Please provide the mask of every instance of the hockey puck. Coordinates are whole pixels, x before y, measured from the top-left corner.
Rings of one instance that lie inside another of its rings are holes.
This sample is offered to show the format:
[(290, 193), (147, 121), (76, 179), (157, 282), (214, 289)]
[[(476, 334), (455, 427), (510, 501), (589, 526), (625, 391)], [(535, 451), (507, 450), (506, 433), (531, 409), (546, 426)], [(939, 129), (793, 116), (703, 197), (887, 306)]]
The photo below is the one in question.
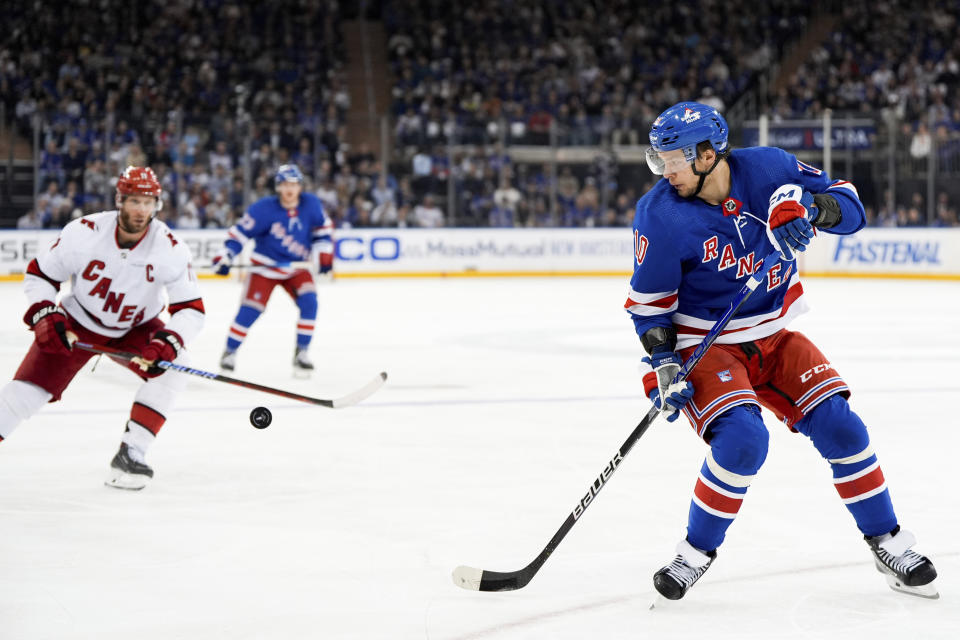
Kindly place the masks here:
[(258, 429), (265, 429), (272, 423), (272, 413), (265, 407), (256, 407), (251, 411), (249, 419), (251, 424)]

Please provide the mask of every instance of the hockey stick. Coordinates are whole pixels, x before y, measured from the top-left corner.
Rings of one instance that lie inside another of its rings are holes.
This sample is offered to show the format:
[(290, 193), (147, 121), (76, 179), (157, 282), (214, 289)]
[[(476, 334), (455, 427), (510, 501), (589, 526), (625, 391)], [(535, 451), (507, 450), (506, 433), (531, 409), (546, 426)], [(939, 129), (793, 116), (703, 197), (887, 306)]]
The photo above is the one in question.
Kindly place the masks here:
[[(369, 397), (383, 385), (387, 378), (387, 372), (381, 372), (372, 380), (362, 387), (344, 396), (332, 400), (315, 398), (271, 387), (173, 363), (168, 361), (158, 360), (154, 364), (163, 369), (197, 376), (210, 380), (222, 382), (329, 408), (342, 408), (354, 405)], [(72, 346), (98, 354), (103, 354), (130, 361), (139, 355), (100, 345), (95, 345), (80, 341), (75, 341)]]
[[(510, 572), (497, 572), (460, 565), (453, 572), (452, 577), (455, 585), (468, 590), (491, 591), (510, 591), (520, 589), (529, 583), (590, 505), (629, 452), (659, 414), (659, 409), (653, 406), (610, 460), (539, 555), (528, 565), (522, 569)], [(683, 381), (700, 361), (733, 317), (764, 279), (772, 267), (779, 262), (779, 251), (774, 251), (764, 258), (762, 264), (743, 286), (720, 319), (716, 322), (678, 372), (673, 382)]]
[[(248, 269), (260, 267), (266, 268), (289, 269), (310, 269), (315, 265), (309, 261), (294, 261), (269, 265), (270, 264), (247, 263), (231, 264), (230, 269)], [(222, 265), (210, 263), (193, 264), (194, 269), (216, 269)]]

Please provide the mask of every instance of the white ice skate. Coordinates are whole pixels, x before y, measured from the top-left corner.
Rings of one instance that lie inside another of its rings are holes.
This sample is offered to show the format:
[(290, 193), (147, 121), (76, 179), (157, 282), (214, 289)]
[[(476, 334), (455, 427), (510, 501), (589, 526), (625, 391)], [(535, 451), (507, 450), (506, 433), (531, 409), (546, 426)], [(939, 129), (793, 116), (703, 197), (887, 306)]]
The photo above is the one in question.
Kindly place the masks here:
[(293, 361), (293, 372), (295, 378), (305, 379), (310, 378), (314, 369), (314, 365), (309, 356), (307, 349), (301, 349), (297, 348)]
[(106, 486), (119, 489), (130, 490), (140, 490), (146, 487), (153, 475), (153, 470), (145, 462), (140, 452), (129, 447), (126, 443), (122, 443), (117, 453), (111, 462), (110, 474), (105, 482)]
[(236, 360), (237, 356), (236, 351), (225, 350), (220, 361), (220, 368), (227, 371), (234, 371), (236, 364)]

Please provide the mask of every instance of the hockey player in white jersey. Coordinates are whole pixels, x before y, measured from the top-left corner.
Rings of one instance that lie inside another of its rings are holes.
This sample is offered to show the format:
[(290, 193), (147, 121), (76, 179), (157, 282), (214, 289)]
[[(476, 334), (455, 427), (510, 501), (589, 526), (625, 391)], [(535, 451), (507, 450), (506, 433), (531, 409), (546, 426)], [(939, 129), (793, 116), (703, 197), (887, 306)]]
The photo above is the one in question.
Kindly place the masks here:
[[(95, 354), (72, 347), (76, 340), (139, 354), (133, 362), (117, 361), (144, 380), (135, 395), (118, 451), (111, 462), (107, 486), (138, 491), (154, 476), (144, 457), (186, 382), (186, 377), (152, 366), (158, 359), (187, 365), (184, 347), (203, 328), (204, 310), (197, 281), (190, 265), (190, 251), (163, 222), (153, 219), (161, 204), (161, 187), (151, 168), (128, 167), (117, 180), (116, 209), (83, 217), (66, 224), (56, 241), (28, 266), (24, 287), (29, 307), (23, 319), (36, 336), (12, 381), (0, 390), (0, 441), (9, 438), (14, 429), (49, 402), (57, 402), (78, 371)], [(72, 279), (71, 291), (62, 294), (60, 284)], [(166, 323), (159, 317), (167, 302), (170, 318)]]

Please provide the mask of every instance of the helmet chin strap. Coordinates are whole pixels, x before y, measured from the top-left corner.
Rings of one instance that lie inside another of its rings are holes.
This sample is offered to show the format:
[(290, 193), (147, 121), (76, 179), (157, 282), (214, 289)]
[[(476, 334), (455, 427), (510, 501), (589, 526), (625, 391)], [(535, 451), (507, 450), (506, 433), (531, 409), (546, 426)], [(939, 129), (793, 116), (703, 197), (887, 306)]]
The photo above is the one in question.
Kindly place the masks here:
[(716, 153), (714, 162), (705, 172), (701, 172), (696, 169), (695, 162), (691, 164), (691, 169), (695, 175), (699, 176), (698, 186), (691, 197), (695, 197), (700, 193), (705, 182), (706, 177), (718, 166), (719, 161), (723, 158), (725, 154)]

